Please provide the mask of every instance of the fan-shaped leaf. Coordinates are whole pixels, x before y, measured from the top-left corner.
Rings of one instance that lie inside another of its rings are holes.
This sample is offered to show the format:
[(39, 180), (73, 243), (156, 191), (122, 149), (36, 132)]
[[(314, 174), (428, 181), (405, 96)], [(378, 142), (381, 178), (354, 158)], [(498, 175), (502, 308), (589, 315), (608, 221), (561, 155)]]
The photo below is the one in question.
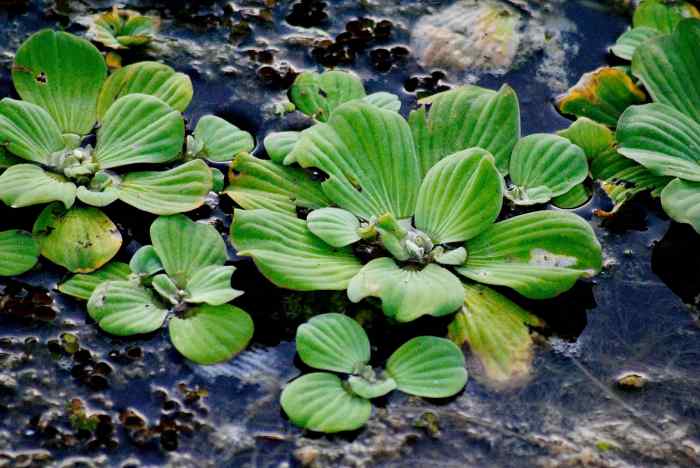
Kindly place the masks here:
[(33, 234), (39, 245), (43, 256), (73, 272), (85, 273), (94, 271), (107, 263), (120, 249), (122, 242), (122, 236), (113, 222), (99, 209), (91, 207), (74, 207), (67, 210), (58, 203), (52, 203), (43, 210), (35, 222), (33, 229)]
[(96, 107), (97, 97), (107, 74), (107, 67), (99, 51), (86, 40), (64, 32), (48, 30), (43, 30), (33, 35), (18, 49), (12, 69), (12, 79), (18, 93), (24, 100), (41, 106), (51, 115), (63, 132), (84, 135), (90, 132), (96, 122)]
[(431, 167), (443, 158), (456, 152), (473, 147), (479, 147), (488, 151), (495, 157), (497, 167), (504, 176), (508, 170), (508, 161), (512, 150), (520, 136), (520, 111), (517, 97), (513, 89), (506, 85), (497, 92), (474, 86), (466, 86), (434, 95), (419, 102), (425, 106), (410, 113), (409, 121), (415, 142), (422, 175), (426, 174)]
[(588, 174), (588, 166), (586, 156), (583, 149), (571, 143), (565, 138), (548, 134), (533, 134), (521, 139), (515, 147), (510, 163), (510, 174), (511, 180), (514, 185), (506, 194), (516, 205), (528, 205), (547, 202), (553, 198), (562, 195), (585, 180)]
[(0, 231), (0, 276), (12, 276), (21, 274), (31, 269), (37, 263), (39, 255), (39, 248), (29, 232), (17, 230), (8, 230), (6, 231)]
[(171, 305), (176, 305), (180, 302), (182, 297), (180, 289), (167, 274), (158, 274), (152, 278), (151, 284), (154, 290), (158, 293), (161, 298)]
[(159, 257), (152, 245), (145, 245), (137, 250), (132, 257), (129, 263), (129, 267), (132, 272), (139, 275), (150, 276), (163, 270), (163, 266)]
[(578, 83), (564, 94), (556, 98), (556, 104), (561, 113), (582, 117), (587, 117), (603, 124), (614, 127), (623, 111), (630, 106), (646, 102), (646, 95), (632, 80), (626, 72), (618, 68), (602, 67), (594, 71), (583, 75)]
[(78, 274), (74, 275), (65, 282), (58, 285), (58, 290), (63, 293), (84, 300), (88, 300), (97, 286), (107, 281), (127, 281), (131, 272), (129, 265), (119, 262), (110, 262), (101, 268), (89, 274)]
[(700, 122), (700, 49), (698, 45), (700, 41), (700, 19), (687, 19), (680, 22), (673, 34), (659, 37), (648, 41), (635, 54), (632, 61), (632, 71), (641, 81), (649, 92), (654, 101), (668, 105), (683, 113), (697, 122)]
[(662, 33), (671, 33), (682, 19), (688, 17), (693, 17), (700, 18), (700, 13), (695, 6), (682, 0), (670, 2), (665, 0), (642, 0), (634, 11), (633, 22), (634, 28), (647, 27), (657, 30)]
[(510, 287), (529, 298), (538, 299), (551, 298), (571, 288), (578, 278), (592, 276), (600, 271), (602, 260), (601, 247), (590, 225), (577, 215), (565, 212), (539, 211), (518, 216), (496, 223), (477, 237), (467, 242), (468, 259), (464, 266), (456, 268), (458, 272), (477, 282)]
[(420, 178), (414, 147), (409, 127), (399, 114), (378, 108), (361, 101), (354, 101), (345, 104), (335, 110), (327, 124), (316, 125), (303, 132), (301, 138), (290, 155), (303, 167), (311, 167), (319, 169), (329, 176), (321, 185), (326, 195), (341, 208), (345, 209), (360, 217), (367, 219), (389, 212), (401, 219), (413, 215)]
[(242, 351), (246, 347), (253, 335), (254, 327), (252, 319), (245, 311), (230, 305), (211, 305), (203, 304), (188, 311), (184, 318), (173, 317), (170, 321), (169, 326), (170, 337), (176, 349), (185, 357), (199, 364), (212, 364), (225, 361)]
[(229, 302), (243, 294), (244, 292), (231, 288), (231, 277), (236, 268), (231, 266), (209, 266), (196, 271), (191, 277), (187, 283), (185, 301), (191, 303), (206, 303), (210, 305), (220, 305)]
[(235, 210), (233, 222), (231, 226), (231, 240), (239, 255), (252, 257), (260, 271), (271, 281), (281, 287), (298, 290), (345, 290), (351, 278), (359, 271), (362, 266), (349, 248), (333, 248), (311, 233), (307, 227), (306, 222), (286, 214), (261, 209), (259, 210)]
[(162, 326), (167, 315), (167, 310), (163, 308), (151, 292), (138, 284), (130, 281), (108, 281), (100, 284), (94, 291), (87, 303), (87, 309), (89, 314), (98, 324), (100, 328), (109, 333), (120, 336), (126, 336), (153, 332)]
[(399, 390), (413, 395), (432, 398), (442, 398), (454, 395), (461, 391), (466, 384), (468, 375), (465, 366), (465, 359), (461, 350), (453, 343), (447, 339), (429, 336), (421, 336), (412, 339), (405, 343), (392, 354), (387, 362), (386, 368), (387, 372), (395, 381)]
[(97, 103), (97, 113), (99, 120), (103, 120), (110, 106), (121, 97), (136, 93), (155, 96), (177, 111), (183, 112), (188, 106), (193, 96), (193, 88), (190, 78), (185, 74), (176, 72), (170, 67), (160, 63), (147, 61), (135, 63), (122, 68), (110, 75), (100, 93)]
[(331, 433), (354, 430), (363, 426), (371, 415), (372, 407), (369, 401), (353, 394), (346, 389), (340, 379), (335, 375), (323, 372), (318, 372), (304, 375), (288, 384), (283, 391), (281, 397), (281, 405), (291, 421), (296, 425), (305, 429), (327, 433)]
[(484, 379), (487, 384), (500, 389), (517, 385), (527, 379), (532, 371), (533, 351), (533, 342), (527, 326), (542, 326), (542, 322), (537, 318), (504, 296), (484, 285), (465, 285), (465, 301), (464, 306), (449, 326), (450, 339), (460, 345), (467, 344), (471, 353), (471, 360), (479, 371), (470, 373)]
[(290, 90), (290, 96), (292, 101), (300, 111), (322, 122), (326, 122), (337, 107), (346, 102), (365, 97), (365, 91), (360, 79), (351, 73), (339, 71), (328, 71), (321, 74), (310, 72), (301, 73), (295, 80)]
[(199, 120), (194, 131), (194, 137), (203, 144), (202, 154), (206, 158), (213, 161), (224, 162), (232, 160), (235, 155), (241, 152), (250, 152), (254, 147), (254, 141), (252, 136), (247, 132), (241, 130), (232, 124), (221, 118), (211, 115), (206, 115)]
[(52, 154), (65, 148), (59, 127), (48, 113), (40, 106), (27, 102), (5, 98), (0, 101), (0, 145), (4, 146), (13, 154), (26, 160), (46, 164), (50, 163)]
[(195, 222), (183, 215), (158, 217), (150, 227), (150, 235), (153, 246), (166, 272), (180, 289), (185, 289), (187, 283), (195, 274), (199, 270), (205, 267), (224, 264), (228, 258), (226, 247), (222, 238), (212, 225)]
[(381, 108), (395, 112), (399, 112), (401, 107), (401, 102), (398, 96), (394, 94), (386, 92), (378, 92), (368, 95), (363, 98), (364, 101)]
[(313, 211), (307, 215), (307, 225), (310, 231), (320, 238), (325, 242), (333, 247), (344, 247), (360, 240), (360, 236), (357, 231), (360, 227), (360, 222), (353, 214), (348, 211), (337, 208), (322, 208)]
[(674, 220), (681, 223), (689, 224), (698, 232), (700, 232), (700, 183), (686, 181), (679, 179), (674, 179), (665, 187), (661, 193), (661, 201), (665, 212)]
[(125, 175), (118, 187), (119, 199), (126, 203), (144, 211), (161, 215), (167, 215), (190, 211), (202, 206), (213, 186), (212, 173), (204, 161), (196, 160), (175, 167), (166, 171), (155, 171), (135, 172)]
[(9, 206), (17, 208), (57, 201), (62, 202), (67, 209), (74, 204), (76, 196), (76, 185), (59, 175), (50, 173), (43, 170), (40, 166), (32, 164), (17, 164), (4, 171), (0, 176), (0, 199)]
[(503, 200), (503, 179), (496, 168), (493, 156), (485, 150), (473, 148), (449, 156), (435, 164), (428, 172), (420, 188), (415, 216), (415, 226), (429, 235), (434, 243), (445, 243), (463, 241), (473, 237), (485, 229), (495, 221), (501, 209)]
[(163, 163), (176, 159), (180, 153), (184, 140), (184, 122), (180, 114), (158, 98), (142, 94), (130, 94), (117, 100), (104, 115), (103, 123), (97, 134), (97, 144), (94, 157), (99, 163), (101, 170), (133, 164), (148, 163)]
[(314, 368), (352, 374), (370, 361), (370, 345), (367, 335), (358, 322), (347, 316), (336, 313), (326, 313), (312, 318), (307, 322), (298, 327), (296, 335), (296, 346), (298, 354), (304, 363)]
[(583, 183), (582, 183), (576, 185), (567, 192), (552, 199), (552, 204), (558, 208), (567, 209), (573, 209), (581, 206), (587, 202), (591, 197), (591, 190)]
[(630, 29), (620, 36), (614, 46), (610, 47), (611, 52), (618, 57), (627, 60), (631, 60), (637, 48), (650, 39), (660, 35), (661, 32), (653, 28), (642, 26)]
[(301, 132), (294, 131), (273, 132), (265, 137), (263, 144), (268, 155), (273, 162), (280, 164), (282, 164), (287, 156), (293, 149), (300, 137)]
[(241, 153), (233, 160), (229, 177), (230, 184), (225, 193), (244, 209), (258, 209), (263, 208), (282, 213), (295, 214), (297, 207), (314, 209), (330, 205), (330, 201), (323, 192), (320, 184), (312, 180), (309, 175), (299, 168), (287, 167), (265, 160), (259, 159), (246, 153)]
[(615, 143), (614, 133), (606, 126), (598, 123), (586, 117), (579, 118), (566, 129), (557, 132), (558, 135), (567, 139), (584, 150), (584, 152), (589, 161), (593, 160), (599, 154), (610, 149)]
[(630, 107), (623, 115), (618, 125), (616, 136), (620, 143), (619, 152), (625, 156), (641, 164), (654, 174), (672, 176), (694, 181), (700, 181), (700, 123), (665, 104), (653, 103), (648, 105)]
[(449, 271), (437, 264), (429, 264), (420, 270), (400, 267), (391, 258), (385, 257), (369, 261), (350, 282), (348, 286), (348, 297), (354, 303), (370, 296), (381, 298), (384, 314), (401, 322), (412, 321), (423, 315), (443, 316), (455, 312), (461, 305), (463, 298), (463, 291), (460, 280)]

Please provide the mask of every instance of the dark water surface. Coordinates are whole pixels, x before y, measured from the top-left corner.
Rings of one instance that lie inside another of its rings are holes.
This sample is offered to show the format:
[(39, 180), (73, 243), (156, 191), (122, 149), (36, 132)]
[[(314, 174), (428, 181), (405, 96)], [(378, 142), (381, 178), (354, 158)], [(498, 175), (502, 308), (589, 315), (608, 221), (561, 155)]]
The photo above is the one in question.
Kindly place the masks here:
[[(631, 466), (694, 465), (698, 463), (700, 408), (700, 341), (696, 305), (700, 288), (700, 239), (690, 228), (669, 223), (654, 200), (636, 200), (615, 221), (603, 224), (592, 212), (610, 203), (598, 192), (591, 202), (576, 211), (592, 223), (604, 247), (606, 269), (592, 282), (579, 284), (561, 298), (527, 307), (546, 318), (554, 334), (537, 346), (533, 376), (526, 386), (499, 393), (471, 378), (464, 392), (447, 401), (425, 401), (396, 393), (377, 403), (374, 415), (364, 430), (337, 436), (306, 434), (289, 424), (279, 408), (279, 390), (303, 368), (295, 357), (293, 338), (296, 326), (314, 313), (347, 310), (367, 316), (367, 329), (379, 347), (372, 352), (379, 360), (415, 334), (444, 334), (447, 321), (434, 319), (398, 326), (389, 324), (366, 304), (348, 305), (343, 293), (296, 294), (273, 288), (246, 259), (236, 258), (235, 286), (247, 292), (237, 303), (253, 315), (257, 329), (252, 347), (227, 364), (203, 368), (188, 363), (173, 350), (164, 332), (133, 339), (117, 339), (99, 331), (80, 303), (53, 290), (65, 273), (47, 262), (24, 277), (0, 280), (0, 464), (88, 466), (294, 466), (312, 458), (319, 466)], [(271, 103), (284, 100), (294, 73), (337, 60), (363, 77), (369, 92), (384, 90), (400, 94), (406, 113), (418, 95), (469, 81), (494, 88), (508, 81), (520, 95), (524, 133), (558, 130), (570, 124), (550, 103), (563, 84), (573, 85), (581, 74), (609, 61), (606, 49), (627, 26), (629, 20), (597, 3), (549, 2), (567, 23), (549, 52), (539, 50), (520, 60), (515, 70), (499, 76), (422, 68), (415, 56), (398, 53), (393, 65), (371, 50), (404, 47), (411, 52), (410, 33), (416, 19), (452, 2), (327, 1), (324, 17), (305, 18), (318, 28), (293, 27), (285, 20), (296, 2), (255, 0), (240, 2), (125, 2), (131, 7), (163, 16), (163, 41), (158, 52), (125, 56), (126, 61), (157, 58), (192, 76), (196, 95), (186, 114), (190, 126), (206, 113), (214, 113), (251, 132), (258, 142), (271, 130), (308, 126), (308, 121), (296, 114), (275, 118)], [(31, 33), (43, 27), (60, 27), (81, 34), (80, 16), (109, 7), (111, 2), (89, 1), (31, 2), (30, 6), (13, 8), (0, 1), (0, 96), (15, 96), (8, 74), (13, 51)], [(353, 57), (312, 49), (310, 36), (328, 34), (333, 38), (359, 17), (391, 20), (389, 35), (381, 29)], [(152, 217), (117, 205), (106, 211), (121, 227), (126, 242), (118, 258), (126, 260), (146, 239)], [(230, 222), (232, 203), (224, 198), (191, 214), (196, 218), (216, 217), (223, 233)], [(9, 226), (29, 229), (39, 209), (18, 211), (1, 207), (0, 230)], [(625, 371), (640, 374), (647, 382), (642, 389), (626, 390), (615, 384)], [(568, 51), (554, 60), (556, 50)]]

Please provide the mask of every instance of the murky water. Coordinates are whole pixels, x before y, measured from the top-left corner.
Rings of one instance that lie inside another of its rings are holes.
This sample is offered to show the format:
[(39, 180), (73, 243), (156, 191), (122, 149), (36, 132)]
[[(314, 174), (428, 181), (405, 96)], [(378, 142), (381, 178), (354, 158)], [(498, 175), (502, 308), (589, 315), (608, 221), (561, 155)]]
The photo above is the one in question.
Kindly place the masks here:
[[(463, 393), (446, 401), (425, 401), (397, 393), (377, 403), (374, 415), (364, 430), (337, 436), (308, 435), (288, 424), (278, 404), (280, 388), (304, 368), (294, 355), (294, 328), (312, 314), (347, 309), (363, 315), (370, 335), (383, 338), (374, 354), (378, 361), (419, 330), (423, 334), (444, 334), (447, 321), (434, 319), (398, 326), (390, 325), (368, 305), (349, 305), (341, 293), (298, 294), (274, 289), (246, 259), (236, 259), (235, 286), (247, 292), (237, 303), (253, 314), (257, 328), (253, 346), (230, 363), (209, 367), (194, 366), (179, 357), (162, 333), (133, 339), (117, 339), (101, 332), (87, 316), (83, 305), (54, 291), (64, 273), (46, 262), (33, 273), (0, 283), (0, 462), (22, 466), (61, 463), (71, 466), (149, 466), (168, 463), (178, 466), (294, 466), (310, 460), (321, 466), (387, 465), (484, 466), (622, 466), (691, 465), (698, 464), (700, 407), (700, 342), (696, 306), (700, 289), (700, 238), (689, 228), (670, 224), (654, 201), (641, 199), (629, 206), (615, 222), (604, 225), (591, 212), (609, 203), (599, 192), (578, 213), (591, 221), (605, 250), (607, 268), (593, 283), (582, 283), (557, 300), (523, 304), (549, 321), (553, 334), (537, 347), (532, 381), (517, 389), (499, 393), (471, 379)], [(412, 52), (411, 34), (418, 18), (446, 9), (453, 1), (398, 1), (327, 1), (322, 15), (291, 15), (296, 2), (252, 0), (237, 2), (126, 2), (131, 7), (163, 16), (163, 41), (153, 56), (192, 76), (196, 95), (186, 115), (191, 123), (206, 113), (214, 113), (253, 133), (258, 142), (272, 129), (302, 128), (309, 122), (295, 114), (280, 119), (272, 114), (273, 102), (285, 100), (286, 88), (297, 71), (335, 63), (362, 76), (370, 92), (385, 90), (400, 94), (406, 112), (420, 95), (469, 81), (494, 88), (508, 81), (520, 96), (524, 133), (558, 130), (570, 124), (552, 107), (551, 99), (585, 72), (609, 61), (605, 50), (626, 27), (628, 19), (595, 2), (546, 2), (544, 14), (534, 3), (511, 2), (527, 21), (539, 21), (549, 40), (541, 44), (526, 35), (521, 40), (531, 48), (515, 58), (515, 69), (506, 73), (426, 69)], [(47, 1), (16, 8), (0, 5), (0, 95), (14, 95), (8, 73), (13, 51), (31, 33), (42, 27), (59, 27), (82, 33), (81, 17), (111, 5), (105, 1)], [(126, 235), (120, 259), (127, 259), (145, 240), (152, 217), (117, 205), (106, 210)], [(0, 226), (30, 228), (38, 210), (17, 211), (0, 208)], [(197, 210), (194, 217), (216, 217), (225, 233), (233, 205), (223, 197), (218, 205)], [(374, 19), (371, 36), (354, 35), (350, 47), (342, 46), (344, 30), (357, 31), (360, 16)], [(638, 373), (646, 383), (640, 390), (615, 384), (623, 373)], [(136, 54), (128, 60), (150, 57)]]

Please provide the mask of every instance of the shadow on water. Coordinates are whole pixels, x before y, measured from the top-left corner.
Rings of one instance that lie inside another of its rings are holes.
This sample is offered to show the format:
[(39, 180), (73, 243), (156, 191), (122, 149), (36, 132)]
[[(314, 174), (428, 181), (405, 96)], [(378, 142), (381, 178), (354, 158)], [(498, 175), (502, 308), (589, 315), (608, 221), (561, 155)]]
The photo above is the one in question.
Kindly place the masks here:
[[(365, 429), (341, 436), (307, 435), (290, 425), (277, 404), (281, 387), (305, 369), (295, 356), (293, 341), (296, 326), (318, 312), (346, 311), (361, 320), (373, 342), (373, 360), (380, 363), (405, 340), (418, 334), (444, 334), (448, 319), (423, 319), (403, 326), (389, 322), (372, 302), (351, 305), (342, 293), (295, 293), (274, 288), (248, 260), (233, 256), (235, 286), (247, 292), (235, 303), (251, 312), (257, 325), (253, 346), (229, 363), (204, 368), (187, 363), (172, 349), (165, 332), (123, 340), (102, 333), (86, 315), (83, 303), (64, 297), (54, 289), (66, 274), (47, 263), (21, 278), (0, 281), (0, 458), (45, 465), (54, 460), (112, 465), (133, 461), (142, 465), (169, 463), (184, 466), (270, 466), (285, 462), (295, 465), (312, 458), (322, 466), (429, 464), (447, 466), (691, 465), (696, 457), (700, 402), (697, 398), (700, 338), (690, 305), (696, 305), (700, 285), (698, 236), (689, 227), (668, 223), (656, 204), (641, 198), (613, 223), (592, 216), (595, 207), (607, 208), (607, 200), (598, 192), (591, 202), (576, 211), (592, 223), (605, 250), (606, 270), (592, 282), (583, 282), (557, 299), (541, 302), (518, 299), (519, 303), (547, 320), (549, 340), (537, 346), (532, 381), (519, 388), (499, 393), (472, 379), (462, 394), (449, 400), (427, 402), (397, 393), (377, 402), (374, 415)], [(213, 112), (255, 135), (258, 142), (272, 129), (303, 129), (309, 122), (298, 114), (274, 117), (270, 103), (285, 99), (286, 87), (298, 71), (317, 68), (318, 63), (335, 64), (360, 74), (370, 92), (385, 90), (400, 95), (405, 113), (419, 97), (468, 81), (495, 88), (508, 81), (520, 95), (524, 133), (558, 130), (570, 124), (552, 106), (556, 83), (573, 84), (582, 73), (607, 63), (606, 47), (627, 27), (627, 18), (574, 1), (551, 4), (562, 12), (566, 32), (558, 39), (568, 55), (560, 59), (557, 80), (540, 78), (551, 55), (537, 51), (504, 76), (480, 75), (422, 67), (412, 54), (410, 34), (417, 17), (437, 11), (452, 1), (403, 1), (399, 13), (394, 2), (306, 1), (238, 1), (181, 2), (127, 1), (129, 7), (162, 15), (164, 41), (155, 57), (192, 76), (197, 94), (186, 115), (190, 128), (204, 114)], [(32, 1), (28, 6), (9, 9), (0, 1), (0, 94), (14, 96), (9, 75), (10, 54), (32, 32), (43, 27), (63, 27), (81, 33), (80, 17), (110, 6), (111, 1)], [(152, 217), (116, 204), (107, 209), (126, 239), (117, 259), (125, 260), (146, 241)], [(224, 197), (216, 207), (203, 207), (191, 215), (196, 218), (214, 217), (219, 231), (226, 234), (233, 204)], [(0, 229), (10, 225), (30, 229), (39, 209), (16, 211), (0, 206)], [(645, 384), (638, 389), (618, 383), (625, 373), (639, 376)], [(331, 45), (318, 46), (317, 35), (330, 38)], [(284, 19), (291, 14), (290, 22), (320, 29), (295, 28)], [(150, 56), (141, 52), (125, 59), (138, 60)]]

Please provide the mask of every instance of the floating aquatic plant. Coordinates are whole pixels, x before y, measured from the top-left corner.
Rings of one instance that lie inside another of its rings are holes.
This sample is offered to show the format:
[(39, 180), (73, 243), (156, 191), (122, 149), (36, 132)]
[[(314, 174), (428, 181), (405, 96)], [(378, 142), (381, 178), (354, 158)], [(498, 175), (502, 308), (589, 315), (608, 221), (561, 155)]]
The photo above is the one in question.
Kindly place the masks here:
[(9, 230), (5, 231), (0, 231), (0, 276), (12, 276), (21, 274), (29, 270), (34, 267), (38, 260), (39, 254), (39, 248), (29, 232), (17, 230)]
[(144, 246), (135, 253), (128, 265), (114, 262), (93, 273), (76, 275), (59, 286), (59, 290), (67, 294), (87, 300), (88, 313), (104, 331), (115, 335), (127, 336), (152, 332), (160, 328), (167, 320), (170, 337), (176, 349), (188, 359), (201, 364), (210, 364), (227, 360), (245, 348), (253, 335), (253, 321), (246, 312), (227, 303), (244, 293), (231, 288), (231, 276), (236, 268), (224, 265), (228, 258), (225, 243), (213, 226), (194, 222), (182, 214), (158, 218), (150, 227), (151, 245)]
[[(467, 380), (464, 357), (460, 349), (452, 342), (443, 338), (424, 336), (413, 338), (397, 349), (389, 358), (384, 369), (376, 369), (369, 365), (370, 355), (370, 343), (362, 327), (353, 319), (341, 314), (330, 313), (316, 316), (298, 328), (296, 336), (297, 351), (302, 361), (311, 367), (331, 372), (315, 372), (301, 376), (287, 385), (281, 394), (281, 406), (292, 422), (302, 428), (322, 432), (331, 433), (356, 429), (364, 425), (369, 418), (372, 410), (371, 399), (383, 396), (396, 389), (412, 395), (433, 398), (442, 398), (454, 395), (461, 391)], [(344, 381), (337, 374), (348, 375)]]
[(93, 40), (113, 49), (125, 49), (147, 45), (152, 41), (158, 31), (160, 22), (159, 18), (143, 15), (133, 10), (121, 10), (114, 6), (109, 12), (93, 15), (90, 19), (90, 24), (87, 36)]

